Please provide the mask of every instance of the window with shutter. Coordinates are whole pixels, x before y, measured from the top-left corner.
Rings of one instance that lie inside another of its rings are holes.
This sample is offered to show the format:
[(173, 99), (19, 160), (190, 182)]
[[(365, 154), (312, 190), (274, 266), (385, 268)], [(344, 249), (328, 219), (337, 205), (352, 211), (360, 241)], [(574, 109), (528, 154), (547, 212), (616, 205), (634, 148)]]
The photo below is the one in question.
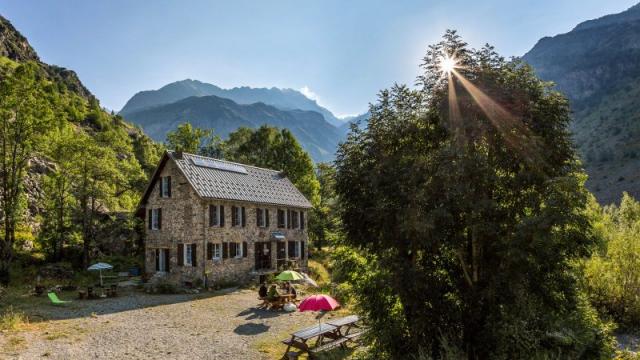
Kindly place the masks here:
[(178, 266), (184, 266), (184, 244), (178, 244), (177, 247), (177, 260)]
[(269, 211), (270, 210), (266, 209), (264, 210), (265, 214), (265, 227), (269, 228), (268, 227), (270, 226)]
[(235, 258), (237, 255), (237, 243), (233, 242), (229, 243), (229, 257), (231, 258)]
[(222, 248), (221, 250), (222, 244), (218, 243), (212, 243), (212, 255), (210, 258), (215, 261), (220, 260), (222, 257)]
[(263, 219), (263, 210), (260, 208), (256, 208), (256, 226), (258, 227), (262, 227), (264, 226)]
[(301, 252), (300, 256), (302, 259), (306, 258), (305, 246), (305, 242), (303, 240), (301, 243)]
[(210, 227), (217, 226), (218, 226), (220, 222), (218, 209), (219, 209), (218, 205), (209, 205), (209, 223)]
[(286, 226), (286, 222), (285, 211), (280, 209), (278, 209), (277, 212), (277, 216), (278, 228), (285, 228)]
[(157, 209), (157, 228), (159, 231), (162, 227), (162, 208), (158, 208), (160, 209)]
[(211, 243), (207, 243), (207, 254), (206, 258), (209, 259), (213, 259), (213, 244)]
[(159, 249), (155, 249), (155, 260), (156, 264), (155, 269), (156, 271), (160, 271), (160, 251)]
[(304, 229), (305, 227), (304, 211), (303, 213), (301, 210), (300, 215), (300, 229)]
[(292, 211), (288, 210), (286, 212), (286, 228), (291, 228), (292, 221), (291, 220), (291, 212)]
[(295, 242), (293, 241), (288, 241), (288, 250), (287, 248), (289, 258), (293, 258), (297, 257), (295, 254), (296, 249)]
[(171, 176), (168, 176), (167, 179), (168, 179), (167, 182), (168, 189), (167, 194), (168, 192), (168, 197), (171, 197)]
[(184, 265), (188, 266), (192, 266), (193, 262), (191, 261), (193, 260), (192, 255), (193, 248), (192, 248), (191, 244), (187, 244), (184, 248)]
[(164, 257), (165, 261), (164, 262), (165, 270), (166, 272), (170, 272), (170, 250), (168, 249), (163, 249)]
[(245, 227), (246, 225), (246, 216), (245, 207), (241, 207), (241, 221), (242, 227)]
[(233, 206), (231, 208), (231, 226), (233, 227), (238, 225), (237, 212), (237, 207)]
[(227, 259), (229, 256), (229, 244), (228, 242), (224, 242), (223, 245), (223, 253), (222, 255), (223, 259)]
[(197, 265), (197, 256), (196, 251), (197, 245), (195, 244), (193, 244), (191, 245), (192, 249), (192, 266), (196, 267)]
[(248, 246), (247, 242), (243, 242), (242, 245), (242, 257), (247, 257), (248, 250)]
[(154, 210), (150, 209), (148, 211), (148, 229), (151, 230), (153, 225), (153, 211)]
[(224, 227), (225, 225), (225, 214), (224, 207), (225, 206), (221, 205), (219, 207), (220, 216), (219, 214), (219, 223), (220, 227)]

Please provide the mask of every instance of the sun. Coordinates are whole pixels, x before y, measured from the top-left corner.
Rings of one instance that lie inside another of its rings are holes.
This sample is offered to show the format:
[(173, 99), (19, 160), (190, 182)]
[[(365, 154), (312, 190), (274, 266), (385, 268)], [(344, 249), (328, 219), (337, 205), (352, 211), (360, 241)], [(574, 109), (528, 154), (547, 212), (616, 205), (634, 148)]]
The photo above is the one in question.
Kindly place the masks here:
[(440, 69), (443, 73), (448, 74), (452, 73), (458, 66), (457, 60), (454, 56), (445, 55), (440, 58), (438, 65)]

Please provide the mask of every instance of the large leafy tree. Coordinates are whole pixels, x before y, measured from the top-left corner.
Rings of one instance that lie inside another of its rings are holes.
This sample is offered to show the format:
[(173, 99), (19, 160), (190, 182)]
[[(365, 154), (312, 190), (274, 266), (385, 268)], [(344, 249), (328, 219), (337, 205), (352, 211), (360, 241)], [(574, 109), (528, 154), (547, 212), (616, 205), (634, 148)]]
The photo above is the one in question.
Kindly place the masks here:
[[(537, 79), (529, 67), (517, 61), (505, 61), (489, 47), (473, 51), (453, 32), (447, 32), (442, 42), (428, 48), (418, 91), (399, 85), (381, 92), (377, 103), (371, 106), (367, 130), (353, 129), (337, 155), (336, 191), (340, 198), (347, 245), (355, 247), (368, 262), (369, 271), (354, 284), (361, 309), (369, 319), (375, 340), (372, 347), (379, 357), (403, 358), (409, 353), (425, 352), (427, 356), (444, 357), (452, 349), (471, 358), (525, 358), (558, 354), (569, 357), (600, 357), (604, 345), (596, 324), (586, 318), (571, 264), (575, 259), (589, 255), (594, 242), (585, 213), (586, 194), (568, 133), (569, 107), (565, 98)], [(443, 59), (454, 57), (458, 68), (451, 72), (443, 71)]]
[(315, 205), (319, 203), (320, 197), (319, 193), (320, 187), (314, 171), (314, 166), (310, 157), (288, 129), (279, 129), (265, 125), (257, 129), (240, 128), (229, 135), (229, 139), (224, 143), (224, 157), (230, 160), (267, 168), (282, 170), (304, 195)]
[(2, 207), (2, 240), (0, 240), (0, 283), (5, 284), (9, 283), (9, 269), (13, 256), (13, 248), (16, 225), (21, 218), (20, 209), (21, 197), (23, 193), (23, 183), (29, 159), (42, 148), (43, 136), (51, 126), (54, 113), (51, 104), (55, 101), (54, 91), (51, 85), (45, 78), (38, 66), (34, 63), (26, 63), (17, 67), (4, 76), (0, 84), (0, 199)]

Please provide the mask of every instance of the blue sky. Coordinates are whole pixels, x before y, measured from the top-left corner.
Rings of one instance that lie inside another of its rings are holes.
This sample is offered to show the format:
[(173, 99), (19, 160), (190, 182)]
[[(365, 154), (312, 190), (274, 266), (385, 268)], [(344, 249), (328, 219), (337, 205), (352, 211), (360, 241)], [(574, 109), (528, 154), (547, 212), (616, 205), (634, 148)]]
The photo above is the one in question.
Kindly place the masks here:
[(521, 55), (531, 48), (539, 38), (570, 31), (578, 22), (625, 10), (639, 0), (508, 0), (378, 1), (302, 0), (156, 1), (6, 0), (0, 3), (0, 14), (8, 18), (30, 41), (43, 61), (74, 69), (88, 88), (100, 99), (103, 106), (119, 110), (136, 91), (158, 88), (170, 82), (190, 78), (212, 83), (222, 87), (246, 86), (302, 89), (339, 116), (364, 112), (379, 90), (390, 86), (395, 82), (412, 84), (419, 70), (418, 65), (427, 45), (436, 42), (447, 28), (456, 29), (474, 48), (491, 42), (503, 56)]

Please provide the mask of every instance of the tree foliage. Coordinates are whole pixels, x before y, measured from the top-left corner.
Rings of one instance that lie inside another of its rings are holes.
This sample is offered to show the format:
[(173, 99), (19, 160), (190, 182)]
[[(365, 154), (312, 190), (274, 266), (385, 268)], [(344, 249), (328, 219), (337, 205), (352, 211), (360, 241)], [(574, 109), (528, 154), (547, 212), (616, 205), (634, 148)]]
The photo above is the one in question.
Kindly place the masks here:
[(13, 248), (16, 226), (21, 219), (20, 204), (29, 159), (42, 148), (43, 136), (51, 126), (54, 113), (48, 103), (55, 100), (51, 85), (44, 77), (37, 65), (33, 63), (26, 63), (15, 68), (0, 81), (0, 198), (2, 202), (2, 240), (0, 240), (0, 283), (7, 284), (9, 280), (9, 268), (13, 255)]
[(282, 171), (307, 198), (314, 206), (320, 202), (320, 186), (316, 177), (312, 160), (289, 130), (264, 125), (257, 129), (240, 128), (229, 135), (228, 140), (224, 142), (223, 151), (225, 159), (238, 162)]
[(634, 199), (628, 193), (624, 193), (619, 206), (613, 205), (602, 207), (598, 205), (594, 198), (591, 198), (589, 212), (592, 223), (601, 245), (600, 249), (594, 256), (583, 263), (584, 269), (584, 286), (592, 302), (603, 315), (611, 317), (624, 327), (636, 327), (640, 322), (640, 269), (640, 203)]
[[(355, 287), (361, 309), (370, 321), (375, 339), (372, 348), (378, 357), (402, 358), (409, 353), (422, 353), (438, 358), (445, 355), (444, 347), (454, 346), (470, 358), (523, 358), (553, 356), (593, 358), (606, 357), (606, 342), (599, 328), (600, 324), (578, 291), (573, 261), (589, 255), (596, 242), (585, 214), (586, 195), (567, 129), (570, 113), (566, 99), (537, 79), (530, 68), (517, 61), (505, 61), (489, 47), (473, 51), (452, 31), (446, 33), (443, 41), (428, 48), (418, 91), (399, 85), (380, 93), (378, 102), (371, 106), (367, 130), (354, 128), (337, 153), (336, 191), (340, 198), (346, 241), (367, 259), (370, 272)], [(437, 67), (442, 55), (456, 56), (459, 67), (450, 79)], [(447, 96), (453, 89), (457, 95), (455, 102)], [(459, 112), (451, 111), (457, 103)]]

